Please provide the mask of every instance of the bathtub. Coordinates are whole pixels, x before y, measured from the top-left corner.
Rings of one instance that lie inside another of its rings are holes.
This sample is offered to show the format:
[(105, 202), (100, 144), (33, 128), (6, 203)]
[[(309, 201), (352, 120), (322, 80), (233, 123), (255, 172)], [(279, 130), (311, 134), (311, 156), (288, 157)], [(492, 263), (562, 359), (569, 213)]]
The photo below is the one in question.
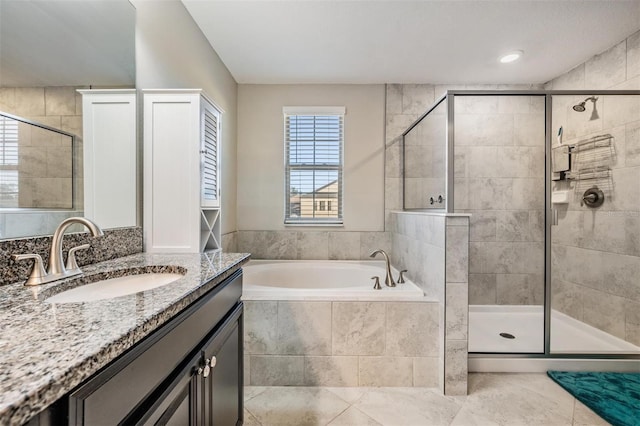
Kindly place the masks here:
[[(251, 260), (243, 269), (243, 300), (318, 300), (333, 301), (338, 300), (361, 301), (413, 301), (425, 299), (423, 291), (409, 280), (394, 287), (387, 287), (384, 283), (386, 272), (384, 261), (293, 261)], [(380, 277), (381, 290), (374, 290), (372, 276)], [(394, 268), (392, 273), (395, 280), (400, 274)]]
[[(243, 267), (244, 332), (244, 376), (247, 384), (255, 386), (319, 386), (342, 387), (373, 386), (433, 387), (439, 384), (439, 348), (440, 304), (424, 296), (422, 291), (411, 281), (392, 288), (383, 285), (386, 272), (384, 261), (259, 261), (253, 260)], [(382, 290), (374, 290), (372, 276), (380, 277)], [(395, 279), (399, 272), (392, 270)]]

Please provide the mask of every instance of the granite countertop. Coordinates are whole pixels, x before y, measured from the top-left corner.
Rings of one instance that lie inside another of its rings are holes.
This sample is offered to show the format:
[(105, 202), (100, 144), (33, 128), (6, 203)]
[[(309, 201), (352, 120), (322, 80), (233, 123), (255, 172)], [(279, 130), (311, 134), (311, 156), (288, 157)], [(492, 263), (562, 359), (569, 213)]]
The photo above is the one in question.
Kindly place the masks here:
[[(0, 424), (22, 424), (51, 404), (113, 360), (238, 269), (248, 260), (249, 255), (213, 251), (205, 254), (152, 254), (142, 253), (83, 267), (84, 275), (56, 283), (35, 287), (24, 287), (21, 282), (0, 286)], [(74, 286), (91, 281), (91, 276), (100, 275), (101, 279), (122, 275), (122, 270), (131, 268), (138, 272), (153, 271), (168, 271), (185, 273), (183, 277), (165, 286), (134, 294), (115, 298), (81, 303), (52, 304), (44, 301), (47, 297)]]

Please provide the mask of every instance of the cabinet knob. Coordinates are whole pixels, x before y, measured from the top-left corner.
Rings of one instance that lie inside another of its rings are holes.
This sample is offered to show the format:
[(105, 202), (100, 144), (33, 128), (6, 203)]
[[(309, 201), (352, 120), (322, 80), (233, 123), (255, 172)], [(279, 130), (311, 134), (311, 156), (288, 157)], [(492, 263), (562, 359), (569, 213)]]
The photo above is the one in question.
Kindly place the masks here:
[(211, 359), (207, 359), (205, 360), (205, 364), (203, 372), (203, 377), (207, 378), (210, 374), (211, 369), (215, 367), (217, 362), (217, 360), (215, 356), (214, 355)]

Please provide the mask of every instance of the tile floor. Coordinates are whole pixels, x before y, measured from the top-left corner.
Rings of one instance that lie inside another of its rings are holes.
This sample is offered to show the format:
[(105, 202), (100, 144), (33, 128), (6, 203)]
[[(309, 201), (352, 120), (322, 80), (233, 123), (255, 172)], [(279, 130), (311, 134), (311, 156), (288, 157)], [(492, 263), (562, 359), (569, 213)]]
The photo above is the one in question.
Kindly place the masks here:
[(431, 426), (439, 425), (462, 426), (487, 426), (494, 425), (517, 426), (521, 425), (560, 426), (599, 426), (608, 424), (543, 374), (485, 374), (475, 373), (469, 375), (469, 395), (461, 397), (445, 397), (435, 389), (421, 388), (348, 388), (314, 387), (245, 387), (245, 426), (327, 425), (336, 426), (382, 425), (387, 426)]

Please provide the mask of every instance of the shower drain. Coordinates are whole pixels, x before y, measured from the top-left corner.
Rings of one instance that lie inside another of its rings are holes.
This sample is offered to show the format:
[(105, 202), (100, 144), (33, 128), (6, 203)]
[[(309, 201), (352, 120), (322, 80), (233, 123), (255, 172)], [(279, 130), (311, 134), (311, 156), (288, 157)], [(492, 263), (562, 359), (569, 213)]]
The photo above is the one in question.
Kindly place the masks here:
[(515, 339), (515, 336), (509, 333), (503, 332), (498, 334), (500, 335), (500, 336), (507, 339)]

